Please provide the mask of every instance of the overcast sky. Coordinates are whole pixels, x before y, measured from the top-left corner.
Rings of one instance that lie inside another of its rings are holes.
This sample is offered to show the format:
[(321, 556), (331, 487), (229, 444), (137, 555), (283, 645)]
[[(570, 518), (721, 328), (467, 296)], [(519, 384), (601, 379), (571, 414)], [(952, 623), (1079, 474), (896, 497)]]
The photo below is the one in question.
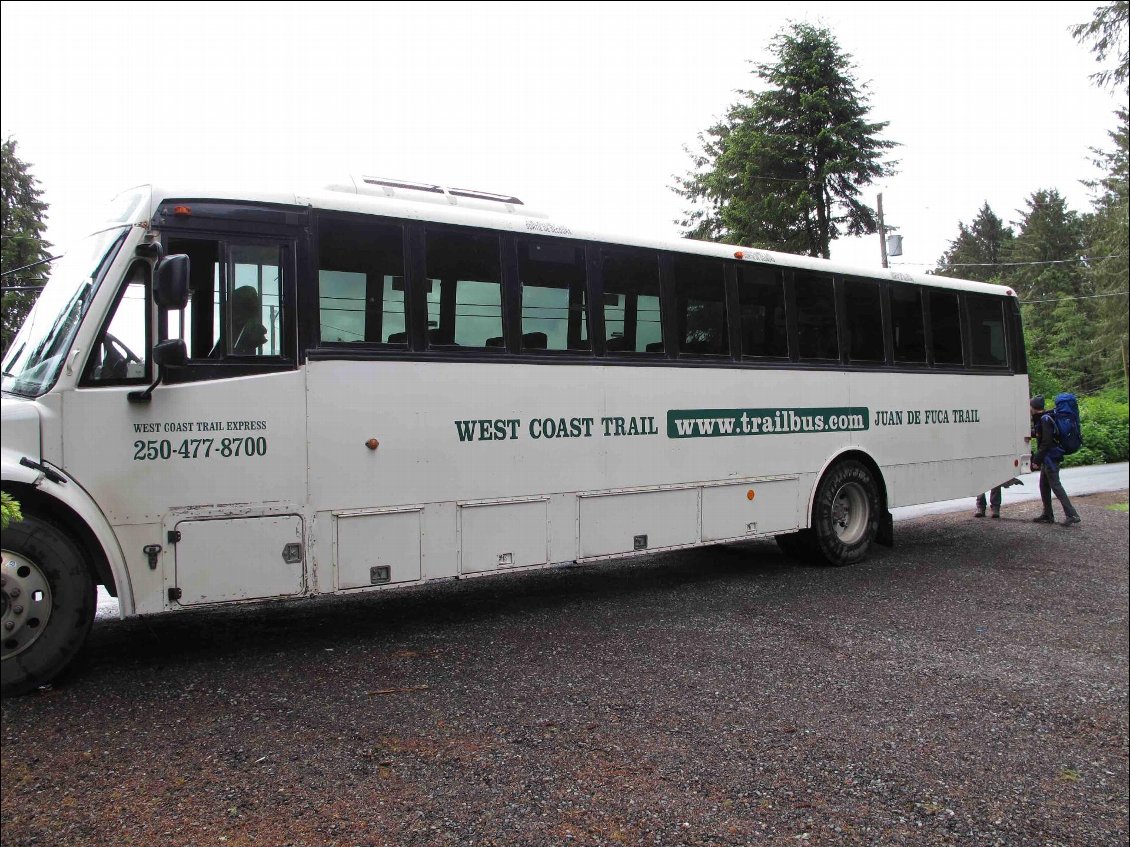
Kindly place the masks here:
[[(891, 260), (915, 271), (931, 265), (985, 201), (1006, 221), (1015, 221), (1032, 191), (1055, 187), (1078, 212), (1089, 209), (1090, 193), (1079, 181), (1096, 177), (1089, 147), (1109, 148), (1118, 99), (1087, 79), (1101, 67), (1067, 29), (1092, 18), (1095, 2), (446, 3), (323, 3), (1, 3), (0, 133), (15, 139), (50, 205), (48, 238), (61, 248), (86, 232), (103, 204), (122, 189), (145, 182), (251, 182), (287, 190), (361, 173), (512, 194), (566, 222), (616, 232), (675, 237), (683, 202), (668, 187), (691, 166), (684, 148), (738, 99), (737, 90), (756, 86), (749, 62), (767, 61), (769, 39), (792, 19), (827, 26), (856, 64), (856, 79), (870, 86), (871, 120), (890, 122), (885, 137), (898, 142), (899, 174), (866, 190), (868, 203), (882, 190), (887, 221), (905, 237), (905, 256)], [(832, 244), (833, 259), (879, 267), (878, 236)]]

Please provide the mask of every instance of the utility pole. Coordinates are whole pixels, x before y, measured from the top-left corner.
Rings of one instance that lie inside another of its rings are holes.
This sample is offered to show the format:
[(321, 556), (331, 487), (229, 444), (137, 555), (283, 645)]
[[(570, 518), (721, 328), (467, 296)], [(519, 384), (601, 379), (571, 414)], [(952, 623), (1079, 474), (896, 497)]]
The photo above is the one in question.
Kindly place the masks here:
[(886, 229), (884, 220), (883, 205), (883, 196), (880, 192), (877, 197), (878, 233), (880, 237), (881, 246), (882, 268), (889, 268), (886, 237)]

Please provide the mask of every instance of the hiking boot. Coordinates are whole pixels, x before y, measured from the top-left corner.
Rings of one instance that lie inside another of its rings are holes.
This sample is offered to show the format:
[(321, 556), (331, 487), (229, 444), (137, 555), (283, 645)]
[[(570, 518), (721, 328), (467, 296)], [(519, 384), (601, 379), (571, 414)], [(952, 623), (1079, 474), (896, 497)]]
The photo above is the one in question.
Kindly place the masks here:
[(1000, 513), (998, 510), (994, 510), (993, 512), (992, 510), (991, 517), (994, 519), (999, 519), (1000, 517)]
[(1054, 517), (1050, 514), (1045, 513), (1033, 519), (1032, 518), (1032, 522), (1039, 523), (1054, 523)]
[(985, 517), (985, 510), (980, 508), (974, 513), (974, 517), (981, 518)]
[(1081, 523), (1081, 518), (1078, 516), (1067, 516), (1061, 524), (1065, 526), (1069, 526)]

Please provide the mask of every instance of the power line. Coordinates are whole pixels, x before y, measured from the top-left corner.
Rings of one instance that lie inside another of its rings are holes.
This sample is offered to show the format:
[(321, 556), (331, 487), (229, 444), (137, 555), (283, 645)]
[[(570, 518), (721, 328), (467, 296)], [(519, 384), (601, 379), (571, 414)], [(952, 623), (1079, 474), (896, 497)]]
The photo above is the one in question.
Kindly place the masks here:
[(1121, 296), (1127, 295), (1130, 291), (1117, 292), (1101, 294), (1064, 297), (1060, 298), (1033, 300), (1021, 300), (1020, 303), (1053, 303), (1065, 301)]
[(1119, 258), (1126, 258), (1126, 253), (1103, 256), (1083, 256), (1062, 260), (1033, 261), (1029, 262), (1003, 262), (942, 264), (922, 262), (904, 262), (890, 263), (894, 265), (945, 268), (980, 267), (1014, 267), (1061, 264), (1081, 262), (1085, 264), (1092, 261), (1101, 261)]

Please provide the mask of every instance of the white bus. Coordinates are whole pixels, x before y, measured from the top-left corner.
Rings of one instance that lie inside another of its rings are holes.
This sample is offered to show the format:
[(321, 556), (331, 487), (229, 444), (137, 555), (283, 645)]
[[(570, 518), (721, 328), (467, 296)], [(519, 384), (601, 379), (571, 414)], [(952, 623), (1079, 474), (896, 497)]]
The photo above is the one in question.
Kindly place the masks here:
[(3, 361), (2, 481), (25, 515), (3, 533), (2, 691), (18, 693), (52, 680), (74, 658), (91, 628), (98, 584), (118, 599), (123, 618), (246, 602), (361, 592), (750, 539), (777, 538), (783, 550), (838, 565), (863, 559), (873, 542), (891, 544), (890, 507), (976, 494), (1027, 469), (1027, 370), (1017, 299), (1011, 290), (982, 283), (852, 268), (821, 260), (705, 242), (608, 237), (530, 211), (514, 197), (362, 177), (307, 193), (236, 194), (142, 187), (120, 197), (109, 220), (61, 261)]

